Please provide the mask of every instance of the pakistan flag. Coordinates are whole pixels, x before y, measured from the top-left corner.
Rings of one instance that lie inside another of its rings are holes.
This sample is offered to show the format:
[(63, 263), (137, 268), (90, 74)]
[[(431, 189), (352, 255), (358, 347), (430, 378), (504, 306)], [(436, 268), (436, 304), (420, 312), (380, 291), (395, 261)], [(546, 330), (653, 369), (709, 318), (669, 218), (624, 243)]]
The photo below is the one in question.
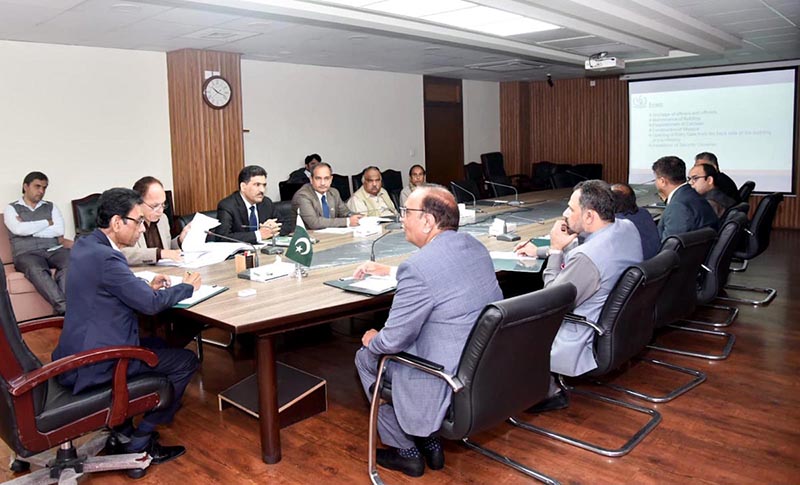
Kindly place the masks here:
[(297, 226), (286, 253), (286, 257), (297, 263), (307, 267), (310, 266), (313, 255), (311, 240), (305, 228)]

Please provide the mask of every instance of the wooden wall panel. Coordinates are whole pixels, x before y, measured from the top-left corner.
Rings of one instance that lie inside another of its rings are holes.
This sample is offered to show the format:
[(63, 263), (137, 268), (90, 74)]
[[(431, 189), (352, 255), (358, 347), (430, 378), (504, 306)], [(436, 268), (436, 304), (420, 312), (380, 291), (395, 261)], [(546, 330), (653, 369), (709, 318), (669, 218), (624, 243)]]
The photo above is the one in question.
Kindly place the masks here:
[[(197, 211), (215, 209), (218, 201), (237, 189), (237, 176), (244, 164), (244, 159), (240, 61), (238, 54), (188, 49), (167, 53), (173, 179), (176, 214), (185, 214)], [(203, 100), (201, 94), (205, 71), (217, 71), (231, 83), (233, 94), (230, 104), (221, 110), (211, 109)]]
[[(551, 88), (546, 82), (515, 82), (501, 83), (500, 99), (501, 145), (508, 173), (530, 173), (532, 163), (545, 160), (562, 164), (601, 163), (604, 167), (604, 178), (611, 183), (627, 181), (629, 136), (628, 119), (627, 83), (616, 78), (594, 79), (595, 86), (591, 86), (589, 79), (556, 80)], [(786, 197), (776, 216), (775, 228), (800, 228), (800, 202), (796, 196), (800, 186), (800, 169), (795, 174), (795, 194)], [(750, 202), (753, 209), (762, 197), (754, 196)], [(795, 139), (800, 141), (800, 120), (796, 120), (797, 133)], [(800, 151), (796, 142), (795, 159), (800, 161)], [(798, 90), (798, 102), (800, 107), (800, 90)], [(694, 160), (685, 160), (690, 166)]]

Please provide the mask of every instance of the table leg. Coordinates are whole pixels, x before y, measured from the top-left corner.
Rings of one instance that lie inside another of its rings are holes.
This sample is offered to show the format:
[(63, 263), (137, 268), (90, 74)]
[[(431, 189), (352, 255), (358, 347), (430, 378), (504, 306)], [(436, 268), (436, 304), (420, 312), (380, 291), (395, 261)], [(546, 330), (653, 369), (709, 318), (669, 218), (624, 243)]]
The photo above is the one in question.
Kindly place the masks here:
[(278, 463), (281, 459), (279, 414), (277, 388), (276, 361), (273, 338), (269, 336), (258, 336), (256, 360), (258, 386), (261, 445), (262, 460), (268, 464)]

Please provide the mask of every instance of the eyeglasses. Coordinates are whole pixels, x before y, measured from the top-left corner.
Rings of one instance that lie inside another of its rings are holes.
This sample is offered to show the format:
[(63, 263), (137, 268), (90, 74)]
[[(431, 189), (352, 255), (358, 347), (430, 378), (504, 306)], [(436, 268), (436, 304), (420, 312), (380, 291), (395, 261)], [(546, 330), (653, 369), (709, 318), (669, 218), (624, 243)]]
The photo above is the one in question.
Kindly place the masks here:
[(426, 212), (424, 209), (418, 209), (403, 207), (399, 207), (400, 212), (400, 216), (401, 218), (405, 218), (407, 214), (407, 211)]
[(136, 219), (125, 216), (122, 216), (122, 219), (129, 220), (135, 222), (137, 225), (142, 226), (143, 226), (145, 222), (145, 218), (143, 217)]
[(166, 203), (161, 203), (159, 204), (150, 205), (148, 204), (144, 204), (149, 208), (154, 211), (160, 211), (158, 210), (164, 211), (167, 205)]
[(687, 180), (690, 185), (694, 185), (695, 182), (699, 179), (705, 179), (709, 176), (703, 176), (695, 175), (697, 176), (692, 176), (687, 178)]

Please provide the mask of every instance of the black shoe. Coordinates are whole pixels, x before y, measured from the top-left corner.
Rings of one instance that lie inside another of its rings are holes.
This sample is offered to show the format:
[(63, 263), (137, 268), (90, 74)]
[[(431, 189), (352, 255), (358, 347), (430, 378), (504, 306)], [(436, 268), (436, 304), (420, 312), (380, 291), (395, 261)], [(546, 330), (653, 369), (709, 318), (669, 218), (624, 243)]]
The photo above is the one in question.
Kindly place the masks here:
[(433, 450), (425, 446), (425, 442), (431, 439), (431, 438), (415, 438), (415, 442), (417, 447), (423, 456), (427, 467), (433, 470), (441, 470), (444, 466), (444, 462), (445, 462), (443, 449), (439, 438), (432, 438), (439, 443)]
[(377, 463), (381, 466), (388, 469), (400, 471), (405, 474), (412, 477), (419, 477), (423, 475), (425, 466), (422, 456), (414, 458), (405, 458), (399, 455), (398, 451), (393, 448), (388, 449), (377, 449)]
[(569, 404), (569, 397), (567, 393), (562, 391), (545, 399), (525, 410), (526, 413), (535, 414), (568, 408)]
[(126, 449), (126, 453), (137, 453), (146, 452), (152, 459), (151, 464), (156, 465), (168, 462), (184, 454), (186, 451), (185, 447), (181, 446), (162, 446), (155, 438), (155, 432), (153, 432), (147, 444), (143, 449), (131, 449), (130, 444), (129, 443)]
[[(130, 453), (127, 449), (127, 445), (130, 441), (130, 437), (124, 434), (113, 432), (108, 437), (104, 450), (105, 455), (113, 455)], [(151, 440), (158, 440), (160, 436), (159, 431), (154, 431), (151, 435)]]

